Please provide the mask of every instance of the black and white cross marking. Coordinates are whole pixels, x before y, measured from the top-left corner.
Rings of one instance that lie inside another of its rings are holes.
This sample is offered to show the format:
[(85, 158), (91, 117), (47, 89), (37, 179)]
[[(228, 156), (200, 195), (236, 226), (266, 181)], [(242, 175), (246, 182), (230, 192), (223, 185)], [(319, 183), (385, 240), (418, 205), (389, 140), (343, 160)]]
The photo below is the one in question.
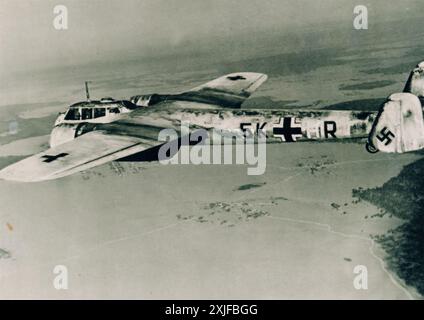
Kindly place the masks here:
[(242, 80), (246, 80), (246, 78), (240, 75), (236, 75), (232, 76), (229, 76), (226, 78), (232, 81)]
[(64, 157), (70, 154), (67, 153), (60, 153), (56, 155), (44, 155), (40, 158), (44, 158), (43, 162), (49, 163), (54, 161), (58, 159), (59, 158)]
[(385, 146), (389, 145), (392, 141), (393, 138), (395, 138), (395, 135), (386, 127), (385, 127), (381, 129), (379, 135), (376, 136), (377, 139), (381, 142), (385, 144)]
[(297, 138), (298, 138), (302, 137), (302, 133), (301, 126), (299, 122), (300, 121), (296, 121), (296, 118), (290, 117), (283, 117), (285, 118), (280, 118), (280, 122), (275, 126), (273, 128), (273, 133), (274, 137), (279, 137), (284, 142), (295, 142)]

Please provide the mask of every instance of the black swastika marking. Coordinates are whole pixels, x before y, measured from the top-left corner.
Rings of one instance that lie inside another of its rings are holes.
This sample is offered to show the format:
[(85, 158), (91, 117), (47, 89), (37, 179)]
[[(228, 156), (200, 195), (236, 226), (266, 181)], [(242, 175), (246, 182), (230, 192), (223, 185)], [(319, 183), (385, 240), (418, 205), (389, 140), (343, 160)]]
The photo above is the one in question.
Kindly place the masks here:
[(379, 141), (385, 144), (386, 146), (390, 144), (395, 136), (387, 127), (384, 127), (376, 137)]

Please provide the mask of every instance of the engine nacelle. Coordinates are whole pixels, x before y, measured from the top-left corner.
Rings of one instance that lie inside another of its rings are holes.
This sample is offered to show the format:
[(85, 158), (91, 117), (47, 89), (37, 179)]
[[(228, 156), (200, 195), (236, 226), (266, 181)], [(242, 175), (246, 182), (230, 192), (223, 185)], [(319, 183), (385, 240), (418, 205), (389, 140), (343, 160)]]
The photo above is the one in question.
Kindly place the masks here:
[(160, 102), (164, 101), (176, 95), (169, 95), (155, 94), (152, 94), (148, 95), (139, 95), (131, 97), (130, 100), (132, 103), (138, 106), (145, 107), (149, 107), (154, 105)]
[(153, 95), (138, 95), (130, 98), (130, 101), (136, 105), (139, 106), (144, 107), (148, 107), (150, 104), (151, 99)]
[(61, 124), (55, 127), (54, 127), (50, 135), (50, 147), (52, 148), (56, 146), (72, 140), (75, 138), (76, 134), (77, 125), (71, 124)]
[(70, 141), (82, 135), (91, 131), (96, 130), (97, 124), (89, 123), (71, 124), (63, 123), (55, 127), (54, 127), (50, 135), (50, 147), (52, 148), (59, 145)]

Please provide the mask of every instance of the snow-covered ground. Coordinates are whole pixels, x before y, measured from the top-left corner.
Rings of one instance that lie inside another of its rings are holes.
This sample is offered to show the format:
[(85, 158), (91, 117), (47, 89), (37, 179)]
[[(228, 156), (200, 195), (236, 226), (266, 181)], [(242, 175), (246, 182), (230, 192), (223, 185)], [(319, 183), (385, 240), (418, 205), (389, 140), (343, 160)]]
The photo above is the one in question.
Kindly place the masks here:
[[(369, 204), (355, 203), (351, 194), (352, 188), (377, 186), (398, 173), (404, 165), (414, 160), (417, 156), (405, 155), (401, 157), (367, 154), (360, 144), (320, 144), (268, 145), (267, 172), (262, 176), (246, 176), (245, 166), (227, 165), (170, 165), (131, 163), (106, 165), (90, 171), (54, 181), (28, 184), (0, 181), (1, 229), (0, 248), (10, 253), (10, 258), (0, 260), (1, 298), (250, 298), (322, 298), (407, 299), (414, 295), (413, 290), (403, 286), (396, 276), (387, 271), (381, 259), (384, 255), (368, 236), (386, 232), (401, 222), (395, 218), (371, 216), (379, 211)], [(55, 265), (66, 265), (69, 273), (69, 289), (57, 291), (52, 285)], [(368, 290), (356, 290), (353, 285), (355, 265), (365, 265), (368, 269)]]

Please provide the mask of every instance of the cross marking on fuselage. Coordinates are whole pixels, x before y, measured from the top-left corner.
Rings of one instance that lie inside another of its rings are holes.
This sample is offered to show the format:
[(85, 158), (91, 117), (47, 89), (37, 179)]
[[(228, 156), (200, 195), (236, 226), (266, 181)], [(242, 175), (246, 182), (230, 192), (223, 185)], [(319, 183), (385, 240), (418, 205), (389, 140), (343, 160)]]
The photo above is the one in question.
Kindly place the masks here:
[(282, 141), (287, 142), (295, 142), (297, 137), (301, 137), (302, 136), (302, 132), (301, 127), (292, 127), (292, 120), (294, 120), (294, 118), (290, 117), (285, 117), (280, 119), (280, 121), (279, 125), (283, 125), (280, 127), (275, 127), (273, 128), (273, 132), (274, 136), (279, 137), (280, 137)]

